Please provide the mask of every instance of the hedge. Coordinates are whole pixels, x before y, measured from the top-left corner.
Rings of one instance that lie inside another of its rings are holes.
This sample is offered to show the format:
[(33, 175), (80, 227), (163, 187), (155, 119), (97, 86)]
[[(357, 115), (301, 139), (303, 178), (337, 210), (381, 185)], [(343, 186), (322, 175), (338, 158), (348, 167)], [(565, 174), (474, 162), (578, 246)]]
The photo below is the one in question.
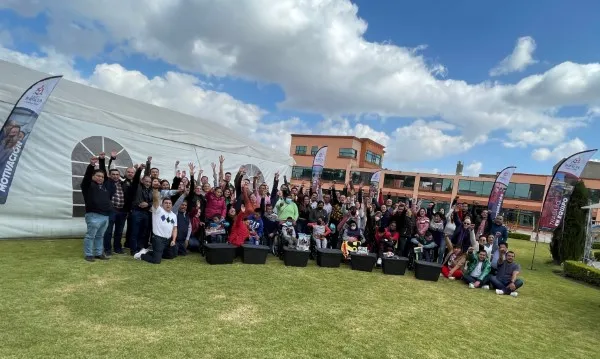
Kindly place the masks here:
[(596, 249), (600, 250), (600, 242), (594, 242), (592, 245), (592, 249)]
[(574, 279), (583, 281), (596, 286), (600, 286), (600, 270), (580, 262), (574, 261), (565, 261), (563, 268), (565, 275)]
[(598, 261), (600, 261), (600, 251), (597, 251), (593, 253), (594, 258)]
[(514, 232), (509, 232), (508, 236), (509, 238), (525, 240), (531, 240), (531, 235), (527, 234), (520, 233)]

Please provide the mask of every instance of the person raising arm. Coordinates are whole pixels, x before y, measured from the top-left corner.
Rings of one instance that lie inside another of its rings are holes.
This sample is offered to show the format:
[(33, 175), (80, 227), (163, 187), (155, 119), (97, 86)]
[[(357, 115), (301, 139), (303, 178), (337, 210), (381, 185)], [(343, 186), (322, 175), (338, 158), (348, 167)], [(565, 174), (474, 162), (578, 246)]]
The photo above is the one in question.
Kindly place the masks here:
[(175, 246), (177, 237), (177, 215), (172, 212), (172, 203), (170, 198), (163, 198), (161, 207), (161, 201), (160, 194), (158, 189), (154, 189), (152, 193), (152, 252), (147, 249), (143, 249), (134, 256), (135, 259), (140, 259), (155, 264), (160, 264), (162, 259), (164, 250), (169, 246)]

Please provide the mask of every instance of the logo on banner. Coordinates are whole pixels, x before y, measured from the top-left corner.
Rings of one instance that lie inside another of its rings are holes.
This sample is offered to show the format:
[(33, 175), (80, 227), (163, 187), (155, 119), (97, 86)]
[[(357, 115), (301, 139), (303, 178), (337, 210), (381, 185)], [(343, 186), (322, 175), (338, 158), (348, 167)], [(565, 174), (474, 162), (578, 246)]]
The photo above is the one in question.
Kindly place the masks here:
[(45, 87), (44, 85), (40, 85), (42, 86), (38, 87), (34, 94), (38, 96), (39, 96), (43, 95)]
[(581, 171), (582, 161), (581, 156), (579, 156), (575, 158), (567, 163), (565, 163), (565, 169), (566, 169), (573, 172), (578, 173)]

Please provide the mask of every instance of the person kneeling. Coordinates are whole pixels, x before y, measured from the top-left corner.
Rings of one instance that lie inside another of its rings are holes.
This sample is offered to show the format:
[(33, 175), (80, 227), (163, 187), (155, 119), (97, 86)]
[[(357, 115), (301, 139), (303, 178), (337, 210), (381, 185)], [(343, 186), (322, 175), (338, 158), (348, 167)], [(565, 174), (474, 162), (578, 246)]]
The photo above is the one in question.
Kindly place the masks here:
[(170, 246), (176, 246), (177, 230), (177, 217), (172, 211), (172, 203), (170, 198), (163, 198), (161, 207), (160, 202), (160, 194), (158, 189), (153, 189), (152, 221), (152, 251), (144, 249), (134, 255), (134, 259), (140, 259), (155, 264), (160, 264), (163, 256), (163, 251)]
[(491, 265), (489, 260), (487, 257), (487, 253), (485, 249), (481, 248), (476, 256), (473, 248), (469, 248), (468, 255), (467, 269), (463, 276), (463, 280), (468, 284), (470, 289), (477, 288), (489, 289), (489, 277), (491, 269)]

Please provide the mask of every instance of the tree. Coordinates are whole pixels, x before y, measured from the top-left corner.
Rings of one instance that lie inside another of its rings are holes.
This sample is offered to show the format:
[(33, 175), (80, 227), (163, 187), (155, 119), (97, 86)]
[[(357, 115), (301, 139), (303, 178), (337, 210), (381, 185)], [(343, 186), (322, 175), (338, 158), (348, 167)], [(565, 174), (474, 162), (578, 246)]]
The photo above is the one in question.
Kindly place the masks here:
[(568, 204), (564, 220), (564, 236), (563, 233), (563, 228), (562, 224), (555, 230), (550, 245), (550, 249), (553, 259), (556, 264), (560, 264), (566, 260), (579, 260), (583, 257), (586, 238), (586, 210), (581, 209), (581, 207), (588, 205), (589, 197), (589, 193), (582, 180), (576, 184)]

